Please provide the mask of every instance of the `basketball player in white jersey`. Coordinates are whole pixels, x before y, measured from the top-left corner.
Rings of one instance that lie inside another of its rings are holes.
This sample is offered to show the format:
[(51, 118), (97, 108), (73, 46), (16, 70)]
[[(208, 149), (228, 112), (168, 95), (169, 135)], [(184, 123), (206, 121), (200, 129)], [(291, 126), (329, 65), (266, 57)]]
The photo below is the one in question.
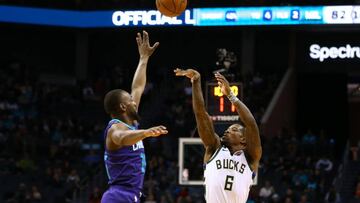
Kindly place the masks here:
[(198, 132), (205, 147), (204, 163), (205, 167), (204, 178), (205, 176), (205, 188), (206, 186), (205, 197), (207, 203), (246, 203), (251, 185), (256, 171), (257, 171), (262, 152), (261, 143), (258, 127), (254, 118), (249, 110), (231, 91), (229, 83), (223, 75), (216, 73), (215, 77), (220, 87), (222, 92), (232, 103), (236, 108), (242, 124), (233, 124), (226, 130), (221, 138), (215, 133), (213, 123), (205, 108), (204, 100), (202, 95), (200, 74), (196, 71), (192, 69), (183, 70), (178, 69), (174, 70), (176, 76), (185, 76), (191, 79), (193, 96), (192, 97), (192, 104), (197, 124)]

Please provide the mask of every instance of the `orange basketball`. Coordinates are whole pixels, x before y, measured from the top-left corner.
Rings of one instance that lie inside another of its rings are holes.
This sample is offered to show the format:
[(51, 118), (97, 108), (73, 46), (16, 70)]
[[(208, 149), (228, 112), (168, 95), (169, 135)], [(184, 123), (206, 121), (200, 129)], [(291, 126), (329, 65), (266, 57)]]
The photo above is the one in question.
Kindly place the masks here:
[(156, 0), (156, 6), (157, 8), (160, 12), (161, 13), (166, 16), (171, 17), (179, 16), (186, 8), (187, 4), (187, 0)]

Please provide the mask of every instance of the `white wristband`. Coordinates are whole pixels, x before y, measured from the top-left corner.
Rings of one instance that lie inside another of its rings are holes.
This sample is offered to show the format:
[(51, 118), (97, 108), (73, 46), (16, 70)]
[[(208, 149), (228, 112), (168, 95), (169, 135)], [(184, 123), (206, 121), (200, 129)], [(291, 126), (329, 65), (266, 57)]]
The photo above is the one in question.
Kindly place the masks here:
[(240, 100), (234, 95), (232, 91), (231, 91), (229, 95), (227, 95), (227, 96), (231, 103), (234, 103)]

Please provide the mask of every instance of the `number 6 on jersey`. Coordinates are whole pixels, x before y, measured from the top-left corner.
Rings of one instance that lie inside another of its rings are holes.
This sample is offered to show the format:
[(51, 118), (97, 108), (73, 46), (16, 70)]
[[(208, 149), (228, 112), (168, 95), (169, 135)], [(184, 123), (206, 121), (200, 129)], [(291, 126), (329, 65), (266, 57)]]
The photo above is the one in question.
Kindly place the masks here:
[(224, 189), (230, 191), (232, 190), (234, 180), (234, 176), (227, 175), (226, 178), (225, 182), (225, 186)]

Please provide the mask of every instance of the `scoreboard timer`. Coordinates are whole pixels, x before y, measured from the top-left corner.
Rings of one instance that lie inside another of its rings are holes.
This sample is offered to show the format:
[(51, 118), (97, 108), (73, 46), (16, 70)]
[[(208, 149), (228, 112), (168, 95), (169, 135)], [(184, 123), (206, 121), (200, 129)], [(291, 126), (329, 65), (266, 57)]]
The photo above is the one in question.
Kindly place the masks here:
[[(235, 106), (231, 104), (231, 103), (226, 96), (222, 94), (221, 89), (218, 85), (217, 83), (211, 82), (207, 82), (206, 85), (206, 102), (207, 110), (211, 117), (215, 124), (216, 123), (230, 123), (234, 122), (239, 121), (239, 117), (237, 112)], [(242, 94), (242, 84), (240, 83), (230, 83), (230, 87), (235, 96), (236, 96), (240, 99), (242, 99), (243, 95)]]

